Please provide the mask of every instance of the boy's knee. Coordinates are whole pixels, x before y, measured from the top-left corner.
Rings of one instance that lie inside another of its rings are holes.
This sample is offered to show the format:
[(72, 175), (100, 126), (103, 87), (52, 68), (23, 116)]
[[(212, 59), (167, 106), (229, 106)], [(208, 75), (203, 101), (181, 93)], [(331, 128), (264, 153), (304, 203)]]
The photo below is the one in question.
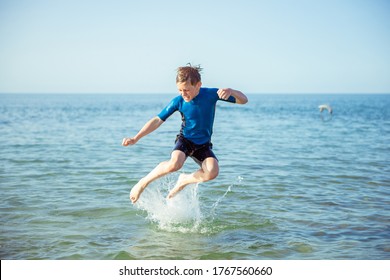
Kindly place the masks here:
[(218, 168), (214, 168), (216, 169), (213, 169), (205, 173), (205, 181), (213, 180), (214, 179), (218, 176), (219, 172)]
[(177, 171), (181, 169), (183, 164), (177, 161), (170, 161), (168, 166), (168, 170), (169, 172), (173, 172)]

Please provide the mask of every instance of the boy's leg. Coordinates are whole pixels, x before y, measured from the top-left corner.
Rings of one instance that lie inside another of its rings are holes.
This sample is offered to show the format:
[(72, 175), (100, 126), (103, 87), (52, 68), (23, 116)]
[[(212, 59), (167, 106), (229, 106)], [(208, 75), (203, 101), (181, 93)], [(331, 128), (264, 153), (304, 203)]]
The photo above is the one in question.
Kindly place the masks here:
[(179, 170), (183, 165), (186, 159), (186, 155), (182, 151), (174, 150), (171, 154), (170, 160), (162, 162), (155, 167), (152, 171), (138, 182), (132, 189), (130, 193), (130, 199), (134, 204), (138, 200), (141, 194), (146, 187), (153, 181), (169, 173)]
[(219, 172), (219, 167), (217, 159), (212, 157), (208, 157), (202, 162), (201, 169), (193, 173), (189, 174), (181, 174), (178, 179), (176, 186), (169, 193), (167, 198), (171, 198), (175, 196), (179, 191), (183, 190), (185, 186), (189, 184), (203, 182), (211, 180), (217, 177)]

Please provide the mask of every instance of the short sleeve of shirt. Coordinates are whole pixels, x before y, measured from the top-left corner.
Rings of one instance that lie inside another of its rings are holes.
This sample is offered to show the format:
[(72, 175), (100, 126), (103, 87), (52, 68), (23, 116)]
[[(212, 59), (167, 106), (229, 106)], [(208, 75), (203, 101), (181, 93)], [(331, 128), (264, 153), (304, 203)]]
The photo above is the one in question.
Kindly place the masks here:
[(171, 116), (174, 112), (178, 110), (179, 106), (179, 104), (181, 96), (177, 96), (176, 98), (172, 99), (170, 103), (158, 114), (158, 116), (161, 120), (166, 121), (167, 118)]
[(232, 96), (230, 96), (227, 100), (223, 99), (218, 98), (220, 99), (219, 100), (232, 103), (236, 103), (236, 98)]
[(217, 93), (219, 89), (217, 88), (209, 88), (208, 90), (213, 93), (217, 96), (217, 100), (233, 103), (236, 103), (236, 98), (232, 96), (230, 96), (227, 100), (219, 98), (218, 94)]

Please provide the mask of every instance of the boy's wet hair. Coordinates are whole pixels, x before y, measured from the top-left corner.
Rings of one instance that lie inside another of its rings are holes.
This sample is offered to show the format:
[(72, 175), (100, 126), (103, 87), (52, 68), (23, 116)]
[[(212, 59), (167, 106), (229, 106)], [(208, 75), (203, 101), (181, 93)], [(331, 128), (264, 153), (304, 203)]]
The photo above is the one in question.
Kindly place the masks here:
[(203, 69), (199, 65), (193, 66), (189, 63), (188, 62), (187, 66), (179, 67), (177, 70), (176, 83), (184, 83), (188, 81), (194, 86), (195, 85), (199, 82), (201, 81), (201, 77), (200, 73)]

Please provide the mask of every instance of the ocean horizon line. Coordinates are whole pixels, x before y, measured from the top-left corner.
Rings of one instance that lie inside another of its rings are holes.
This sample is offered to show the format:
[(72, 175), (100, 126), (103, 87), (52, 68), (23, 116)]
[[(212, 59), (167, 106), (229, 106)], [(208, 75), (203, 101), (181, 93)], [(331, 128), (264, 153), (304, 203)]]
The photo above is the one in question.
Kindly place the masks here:
[[(4, 92), (0, 92), (0, 95), (161, 95), (180, 94), (177, 92), (8, 92), (10, 93)], [(246, 92), (246, 94), (251, 95), (389, 95), (390, 92), (331, 92), (284, 92), (274, 92), (269, 93), (265, 92)]]

